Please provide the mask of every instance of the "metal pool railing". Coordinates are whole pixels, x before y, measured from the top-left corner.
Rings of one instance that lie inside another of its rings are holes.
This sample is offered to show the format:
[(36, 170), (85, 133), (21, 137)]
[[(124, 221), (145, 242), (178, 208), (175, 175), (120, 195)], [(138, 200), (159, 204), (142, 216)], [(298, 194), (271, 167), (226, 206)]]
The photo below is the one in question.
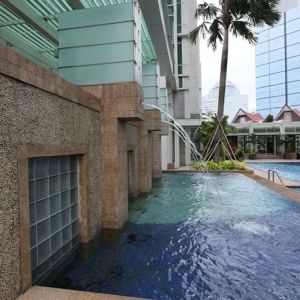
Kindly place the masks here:
[(269, 168), (268, 173), (268, 180), (271, 181), (272, 179), (272, 182), (275, 182), (275, 175), (277, 176), (279, 180), (283, 187), (284, 186), (285, 186), (281, 177), (278, 173), (277, 171), (271, 170)]

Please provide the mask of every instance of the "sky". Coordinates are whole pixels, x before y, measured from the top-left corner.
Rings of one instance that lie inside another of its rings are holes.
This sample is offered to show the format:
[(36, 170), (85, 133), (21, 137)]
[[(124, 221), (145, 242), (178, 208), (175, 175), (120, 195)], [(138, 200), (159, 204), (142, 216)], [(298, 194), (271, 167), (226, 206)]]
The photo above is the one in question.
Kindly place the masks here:
[[(251, 45), (243, 39), (230, 36), (229, 45), (229, 55), (227, 79), (228, 80), (237, 85), (242, 95), (248, 95), (249, 103), (249, 111), (255, 111), (255, 94), (256, 96), (255, 87), (255, 46)], [(215, 84), (219, 82), (219, 77), (221, 58), (222, 45), (219, 45), (217, 50), (215, 52), (210, 48), (207, 47), (207, 41), (200, 37), (200, 56), (201, 62), (202, 84), (202, 95), (204, 96), (208, 94), (209, 90), (215, 86)], [(219, 2), (212, 0), (208, 2)]]

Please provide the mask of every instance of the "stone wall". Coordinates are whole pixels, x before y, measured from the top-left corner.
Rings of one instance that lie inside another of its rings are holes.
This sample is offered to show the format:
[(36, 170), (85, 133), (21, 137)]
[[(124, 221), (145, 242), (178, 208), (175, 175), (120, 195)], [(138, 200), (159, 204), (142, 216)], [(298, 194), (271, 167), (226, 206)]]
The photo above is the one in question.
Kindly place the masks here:
[(80, 154), (81, 241), (85, 243), (94, 237), (101, 228), (120, 229), (128, 220), (128, 195), (137, 196), (139, 192), (150, 193), (152, 186), (152, 177), (161, 177), (160, 152), (161, 127), (160, 112), (156, 110), (144, 112), (142, 104), (144, 92), (136, 82), (93, 86), (82, 88), (75, 86), (56, 75), (31, 62), (7, 48), (0, 46), (0, 224), (0, 299), (14, 299), (32, 285), (31, 276), (28, 181), (28, 157)]
[[(19, 186), (18, 177), (19, 173), (18, 156), (18, 145), (55, 145), (76, 147), (84, 145), (87, 149), (88, 177), (89, 193), (91, 234), (95, 235), (100, 229), (100, 220), (101, 212), (100, 201), (101, 195), (99, 186), (100, 178), (99, 167), (100, 163), (99, 112), (46, 91), (0, 73), (0, 205), (0, 299), (14, 299), (21, 291), (21, 280), (20, 253), (24, 245), (20, 245), (20, 214), (24, 212), (19, 211)], [(89, 97), (88, 93), (84, 94)]]

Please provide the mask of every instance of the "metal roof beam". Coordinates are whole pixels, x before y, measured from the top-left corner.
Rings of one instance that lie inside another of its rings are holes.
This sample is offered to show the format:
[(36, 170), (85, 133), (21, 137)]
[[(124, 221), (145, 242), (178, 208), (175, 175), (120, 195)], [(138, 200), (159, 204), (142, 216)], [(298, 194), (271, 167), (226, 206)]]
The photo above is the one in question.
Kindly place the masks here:
[(86, 7), (82, 4), (81, 0), (66, 0), (68, 4), (73, 10), (79, 9), (83, 9)]
[(36, 30), (55, 44), (58, 45), (58, 38), (56, 30), (40, 15), (30, 6), (27, 2), (18, 0), (1, 0), (1, 4), (5, 5), (5, 6), (15, 14), (22, 19), (28, 24), (29, 24)]

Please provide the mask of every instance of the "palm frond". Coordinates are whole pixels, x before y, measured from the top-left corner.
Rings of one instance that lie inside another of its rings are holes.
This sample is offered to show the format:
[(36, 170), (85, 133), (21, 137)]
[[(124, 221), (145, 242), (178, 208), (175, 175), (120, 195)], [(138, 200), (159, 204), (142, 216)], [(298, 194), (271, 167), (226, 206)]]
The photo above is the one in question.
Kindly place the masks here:
[(218, 41), (221, 42), (223, 41), (223, 28), (221, 19), (220, 17), (215, 19), (214, 19), (210, 26), (209, 31), (209, 36), (210, 34), (208, 41), (208, 46), (211, 46), (213, 49), (215, 51), (217, 47), (217, 43)]
[(204, 21), (192, 31), (188, 34), (188, 38), (194, 43), (196, 43), (199, 33), (201, 33), (202, 37), (205, 39), (207, 34), (209, 33), (208, 25), (211, 23), (209, 22)]
[(280, 19), (281, 18), (281, 14), (277, 9), (277, 5), (278, 5), (280, 1), (278, 0), (253, 0), (249, 2), (249, 4), (248, 13), (247, 13), (249, 21), (255, 26), (262, 26), (266, 24), (266, 25), (271, 26), (275, 25)]
[(195, 18), (197, 18), (201, 17), (205, 19), (211, 19), (217, 16), (217, 15), (220, 10), (220, 8), (219, 8), (212, 3), (209, 3), (205, 2), (203, 3), (198, 5), (198, 6), (195, 13)]
[(251, 24), (245, 21), (235, 20), (236, 21), (232, 21), (230, 29), (233, 34), (233, 35), (238, 36), (240, 36), (239, 35), (245, 39), (251, 44), (253, 44), (257, 42), (257, 38), (254, 33), (251, 29)]

